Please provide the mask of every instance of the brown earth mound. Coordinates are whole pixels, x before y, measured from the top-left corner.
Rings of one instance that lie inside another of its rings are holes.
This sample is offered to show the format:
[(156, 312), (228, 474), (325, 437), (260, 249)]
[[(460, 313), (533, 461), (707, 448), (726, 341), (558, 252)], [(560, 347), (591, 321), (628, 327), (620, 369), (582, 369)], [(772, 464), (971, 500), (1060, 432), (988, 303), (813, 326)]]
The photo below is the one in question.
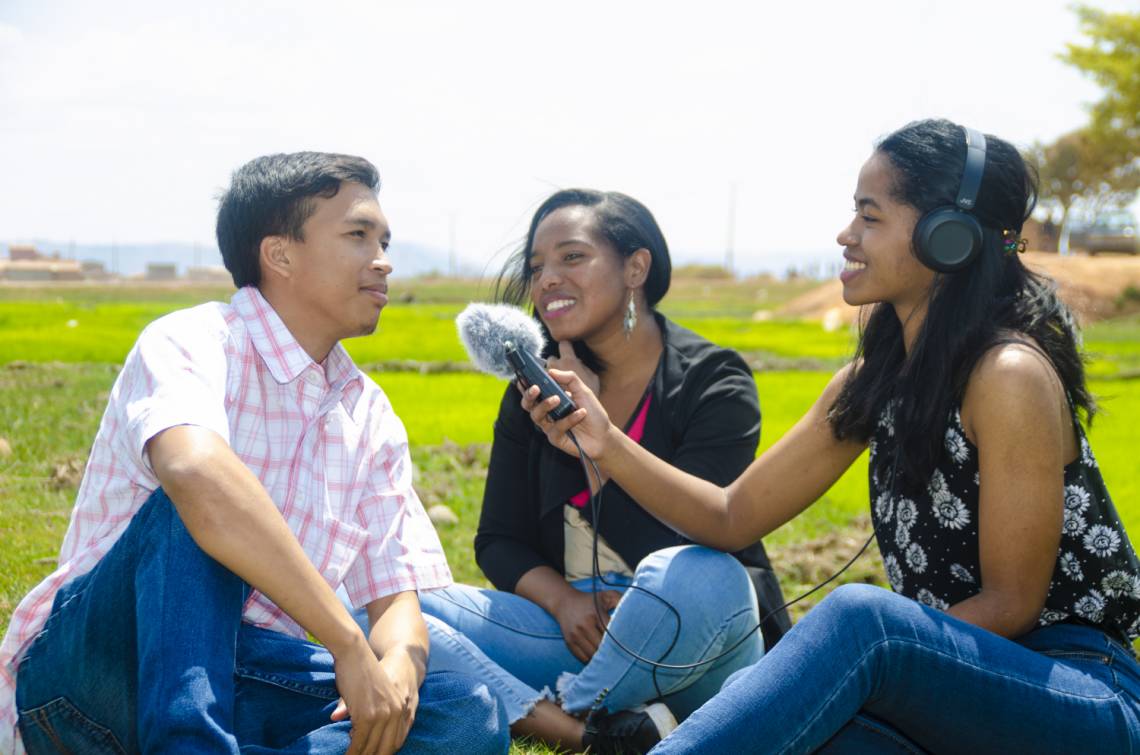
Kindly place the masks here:
[[(1062, 256), (1041, 252), (1027, 252), (1022, 259), (1028, 267), (1057, 281), (1061, 296), (1083, 324), (1121, 314), (1118, 303), (1126, 288), (1140, 289), (1140, 256), (1096, 257), (1081, 255)], [(794, 299), (776, 312), (776, 316), (801, 318), (848, 324), (855, 321), (859, 309), (846, 304), (842, 297), (842, 284), (835, 278)]]

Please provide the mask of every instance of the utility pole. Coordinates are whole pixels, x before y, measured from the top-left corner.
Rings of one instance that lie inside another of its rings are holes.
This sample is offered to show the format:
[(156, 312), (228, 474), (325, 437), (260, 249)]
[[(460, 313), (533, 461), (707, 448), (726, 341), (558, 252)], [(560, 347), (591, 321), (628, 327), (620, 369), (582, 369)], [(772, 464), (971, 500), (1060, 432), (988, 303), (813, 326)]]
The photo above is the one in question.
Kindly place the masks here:
[(733, 274), (736, 216), (737, 188), (737, 182), (731, 181), (730, 186), (727, 226), (725, 260), (724, 265), (726, 272)]
[(458, 271), (456, 247), (456, 237), (457, 213), (453, 210), (449, 215), (449, 263), (448, 267), (449, 273), (449, 277), (453, 278), (457, 277)]

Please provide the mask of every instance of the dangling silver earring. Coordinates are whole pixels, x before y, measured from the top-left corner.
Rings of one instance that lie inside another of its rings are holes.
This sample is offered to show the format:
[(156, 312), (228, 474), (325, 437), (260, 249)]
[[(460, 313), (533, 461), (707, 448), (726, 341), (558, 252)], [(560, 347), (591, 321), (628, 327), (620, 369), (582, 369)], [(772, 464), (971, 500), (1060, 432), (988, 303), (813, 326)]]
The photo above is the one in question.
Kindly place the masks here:
[(623, 328), (626, 339), (629, 339), (633, 330), (637, 323), (637, 315), (634, 297), (634, 293), (631, 289), (629, 296), (627, 310), (623, 319)]

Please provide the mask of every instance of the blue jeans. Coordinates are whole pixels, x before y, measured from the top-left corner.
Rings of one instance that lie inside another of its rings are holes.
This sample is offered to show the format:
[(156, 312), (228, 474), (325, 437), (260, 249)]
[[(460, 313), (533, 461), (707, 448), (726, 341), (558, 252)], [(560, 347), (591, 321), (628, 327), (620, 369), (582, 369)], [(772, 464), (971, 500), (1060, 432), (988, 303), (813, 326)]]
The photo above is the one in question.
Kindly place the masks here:
[(1096, 628), (1067, 624), (1035, 629), (1013, 642), (883, 589), (862, 585), (847, 585), (836, 589), (801, 621), (758, 663), (727, 681), (724, 689), (651, 751), (656, 755), (715, 752), (749, 753), (868, 752), (1140, 752), (1140, 667), (1129, 651)]
[[(56, 596), (50, 616), (18, 668), (16, 696), (23, 742), (29, 753), (54, 752), (235, 752), (342, 753), (349, 745), (351, 723), (328, 720), (338, 698), (332, 657), (322, 646), (240, 622), (249, 587), (195, 544), (162, 489), (155, 491), (94, 570), (67, 583)], [(403, 751), (418, 753), (504, 753), (508, 746), (508, 732), (501, 707), (485, 685), (457, 674), (429, 674), (422, 686), (415, 722)]]
[[(557, 621), (537, 604), (514, 594), (459, 585), (420, 595), (431, 636), (430, 670), (461, 671), (484, 680), (502, 700), (512, 723), (525, 716), (539, 699), (549, 699), (553, 688), (566, 711), (576, 714), (596, 709), (621, 710), (661, 697), (678, 719), (688, 715), (716, 692), (731, 673), (755, 663), (763, 654), (763, 638), (756, 628), (759, 618), (755, 594), (746, 571), (734, 557), (691, 544), (659, 550), (641, 561), (632, 580), (612, 573), (605, 578), (619, 585), (610, 587), (587, 578), (571, 583), (581, 592), (610, 589), (625, 592), (609, 623), (609, 630), (621, 644), (643, 657), (681, 666), (717, 656), (737, 644), (736, 648), (716, 662), (690, 669), (657, 669), (655, 682), (652, 666), (634, 659), (606, 635), (590, 662), (584, 665), (567, 648)], [(675, 607), (681, 618), (679, 635), (676, 616), (660, 601), (641, 590), (647, 590)]]

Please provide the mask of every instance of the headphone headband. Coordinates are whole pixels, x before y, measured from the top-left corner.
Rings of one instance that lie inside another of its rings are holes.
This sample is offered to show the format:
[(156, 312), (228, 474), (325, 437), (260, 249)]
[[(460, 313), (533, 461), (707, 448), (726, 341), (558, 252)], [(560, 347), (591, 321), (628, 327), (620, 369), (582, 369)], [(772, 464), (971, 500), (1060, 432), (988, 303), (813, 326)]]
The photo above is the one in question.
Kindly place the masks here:
[(986, 141), (983, 133), (963, 126), (967, 149), (963, 171), (955, 204), (937, 207), (927, 212), (916, 224), (914, 234), (914, 246), (918, 259), (928, 267), (940, 272), (949, 273), (963, 269), (976, 258), (981, 249), (983, 233), (980, 223), (973, 214), (986, 163)]
[(984, 170), (986, 155), (986, 141), (984, 136), (980, 131), (967, 127), (963, 127), (965, 132), (967, 147), (966, 159), (959, 191), (956, 201), (957, 206), (966, 211), (972, 211), (975, 205)]

